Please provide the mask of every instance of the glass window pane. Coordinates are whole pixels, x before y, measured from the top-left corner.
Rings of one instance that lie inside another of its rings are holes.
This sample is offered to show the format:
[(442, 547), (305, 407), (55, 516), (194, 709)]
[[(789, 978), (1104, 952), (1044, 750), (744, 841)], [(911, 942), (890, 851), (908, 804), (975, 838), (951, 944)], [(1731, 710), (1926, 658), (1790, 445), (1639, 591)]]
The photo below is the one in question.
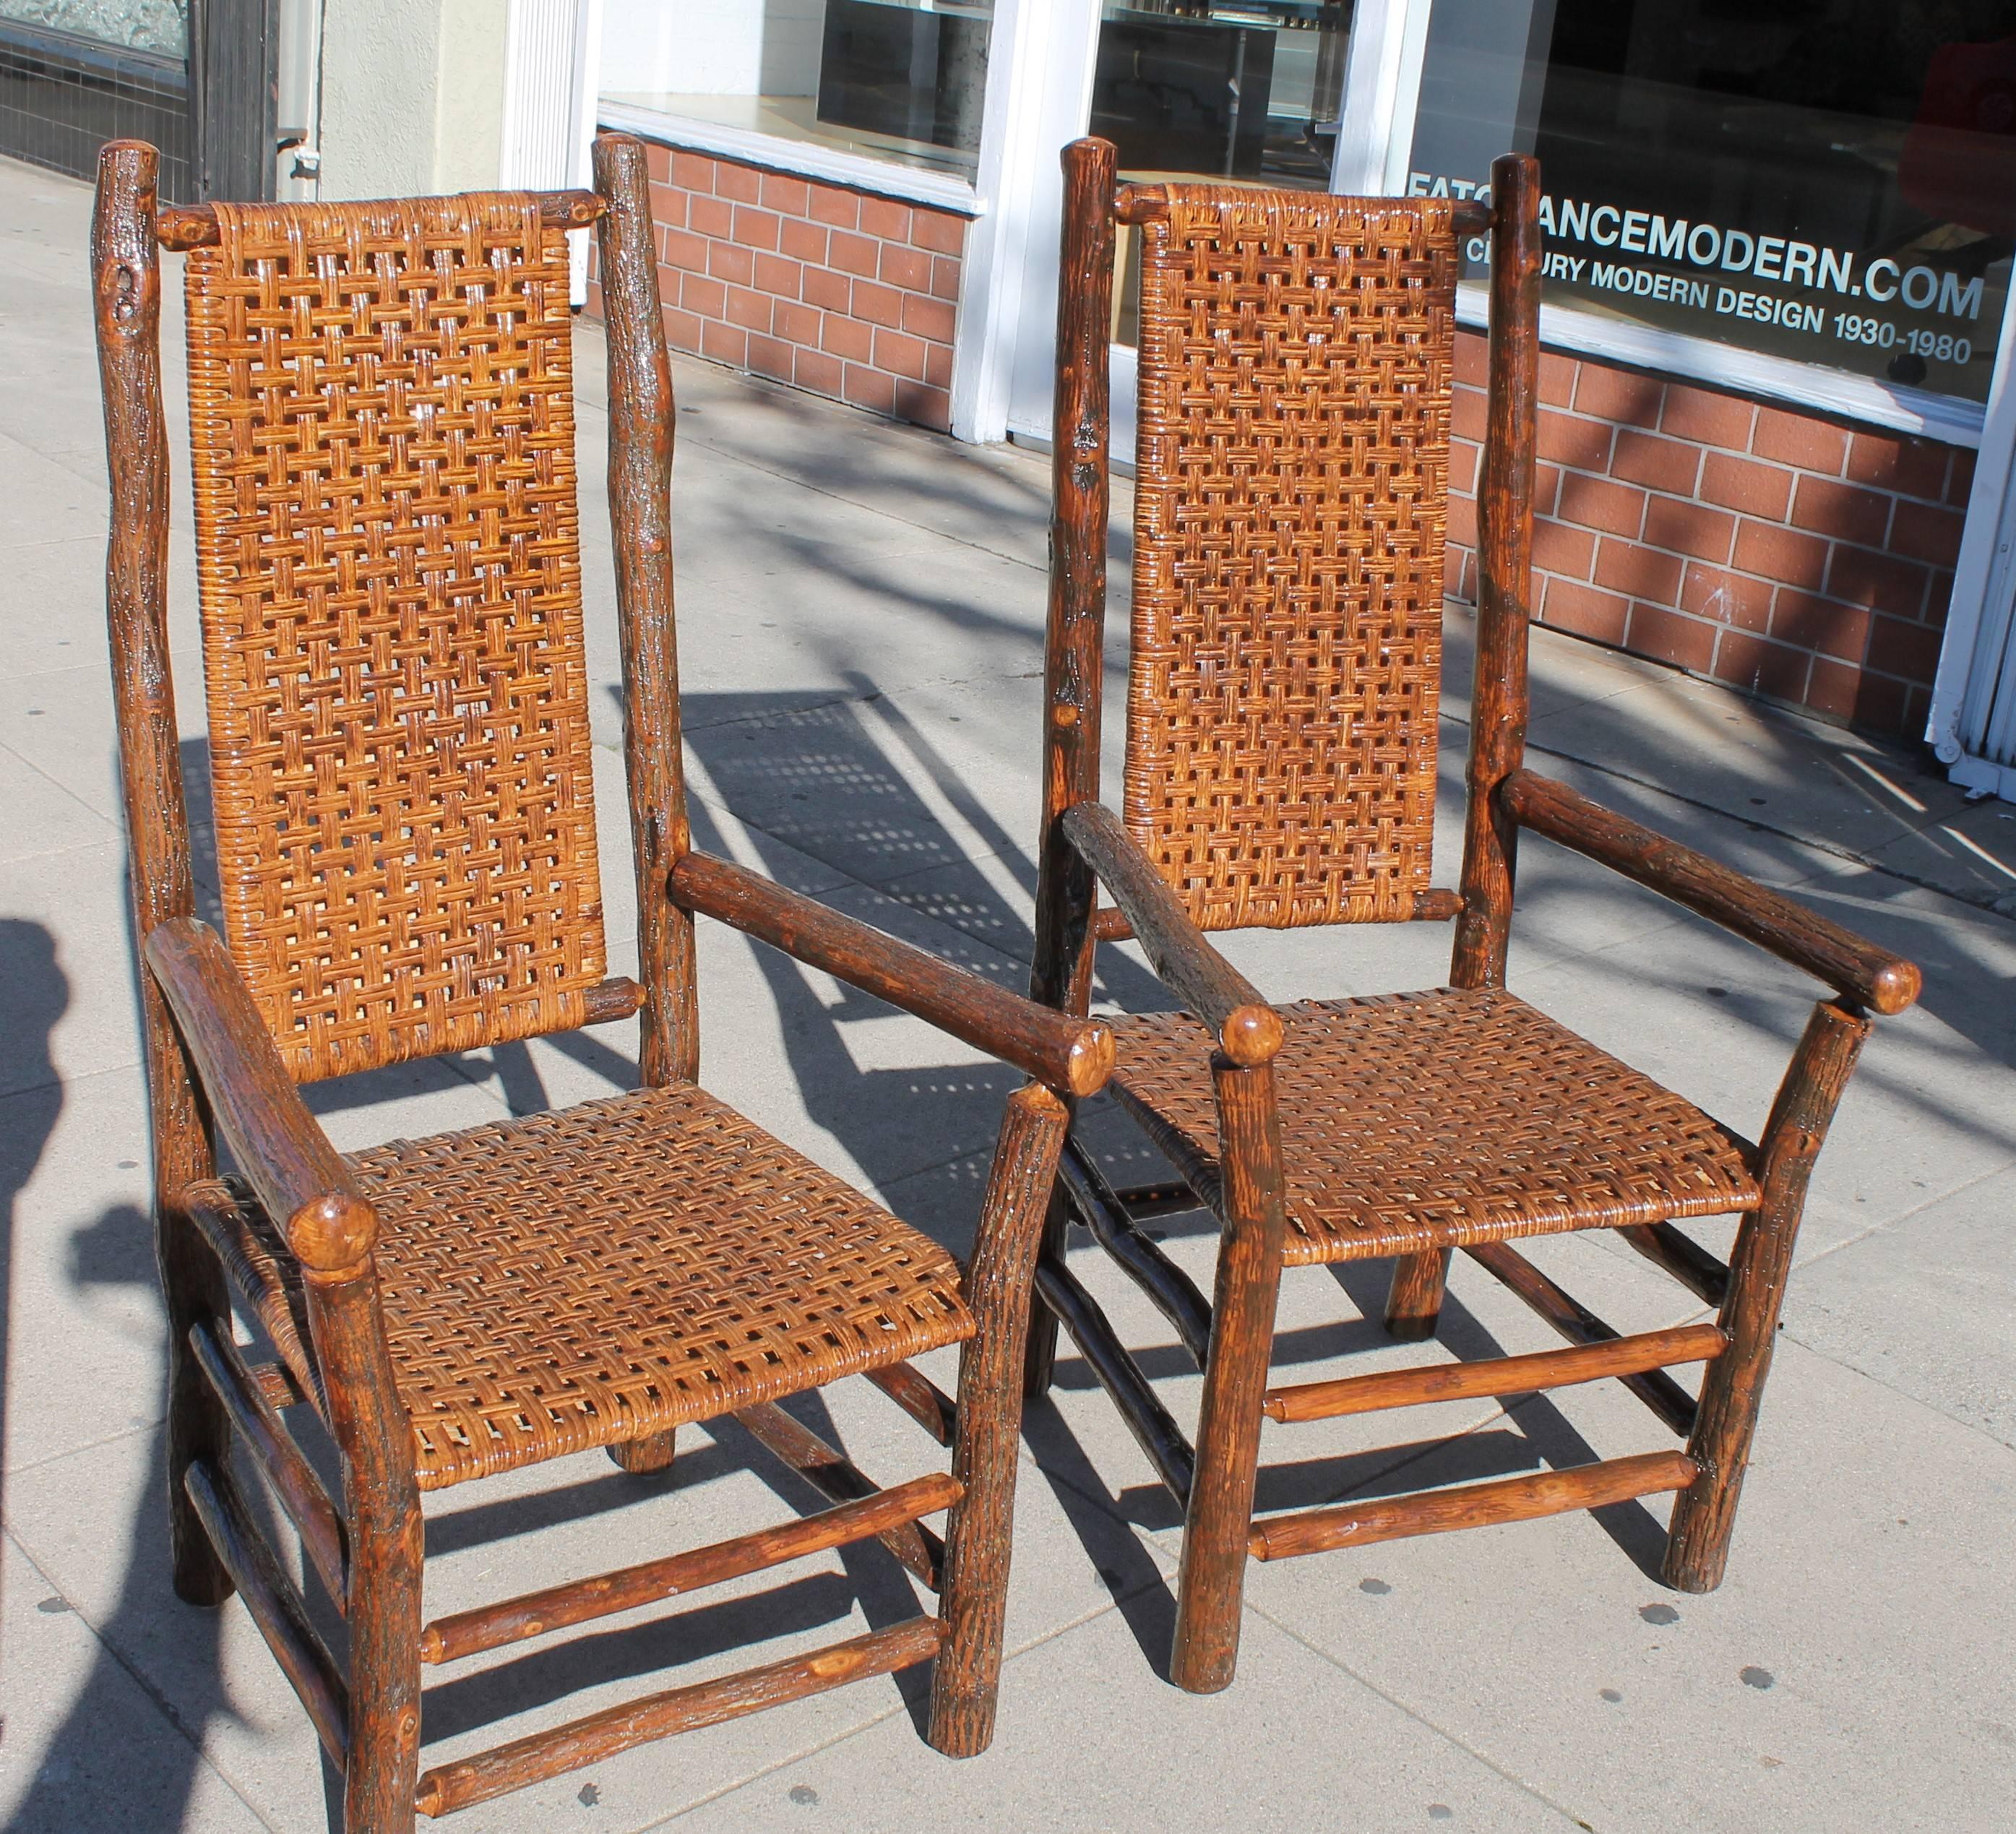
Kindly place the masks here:
[(977, 169), (993, 0), (709, 0), (706, 5), (666, 6), (661, 0), (607, 0), (600, 90), (611, 101), (970, 178)]
[(57, 29), (121, 48), (178, 58), (186, 56), (188, 0), (0, 0), (0, 17), (27, 24)]
[(2016, 0), (1436, 0), (1431, 25), (1409, 188), (1464, 193), (1486, 179), (1490, 155), (1509, 146), (1538, 153), (1548, 196), (1546, 297), (1551, 302), (1976, 402), (1985, 400), (2016, 238)]
[[(1121, 175), (1130, 178), (1208, 178), (1316, 190), (1329, 189), (1354, 0), (1147, 0), (1126, 5), (1108, 2), (1103, 9), (1088, 132), (1115, 142)], [(1120, 229), (1113, 340), (1132, 346), (1138, 335), (1139, 255), (1132, 231)]]
[(1333, 158), (1352, 0), (1146, 0), (1121, 5), (1108, 2), (1103, 9), (1089, 131), (1116, 143), (1122, 173), (1137, 177), (1172, 175), (1219, 177), (1316, 189), (1327, 189)]

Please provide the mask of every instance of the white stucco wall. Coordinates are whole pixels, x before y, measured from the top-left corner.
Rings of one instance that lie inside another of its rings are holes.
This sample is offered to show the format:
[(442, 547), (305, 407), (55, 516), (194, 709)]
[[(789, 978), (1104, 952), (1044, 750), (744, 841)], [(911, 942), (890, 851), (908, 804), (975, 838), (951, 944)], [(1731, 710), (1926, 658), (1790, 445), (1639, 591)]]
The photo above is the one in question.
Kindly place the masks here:
[(326, 0), (323, 18), (320, 195), (326, 200), (409, 195), (494, 187), (499, 178), (508, 9), (504, 0)]

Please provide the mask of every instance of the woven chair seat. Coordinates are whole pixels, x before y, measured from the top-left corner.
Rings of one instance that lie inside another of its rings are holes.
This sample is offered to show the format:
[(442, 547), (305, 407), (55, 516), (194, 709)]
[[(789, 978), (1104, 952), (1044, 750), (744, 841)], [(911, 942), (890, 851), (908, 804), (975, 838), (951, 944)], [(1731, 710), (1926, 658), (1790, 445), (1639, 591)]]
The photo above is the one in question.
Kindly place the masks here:
[[(628, 1442), (920, 1354), (972, 1335), (956, 1263), (938, 1245), (702, 1090), (682, 1086), (650, 1090), (350, 1155), (381, 1215), (378, 1264), (392, 1371), (412, 1425), (417, 1483), (432, 1490), (575, 1451)], [(297, 1381), (316, 1392), (297, 1267), (269, 1219), (235, 1181), (193, 1187), (188, 1198)]]
[[(1753, 1148), (1691, 1105), (1503, 990), (1445, 990), (1280, 1007), (1287, 1039), (1276, 1063), (1287, 1186), (1285, 1261), (1292, 1265), (1383, 1257), (1528, 1235), (1730, 1213), (1757, 1207)], [(1199, 1195), (1216, 1200), (1219, 1173), (1209, 1035), (1189, 1015), (1174, 1012), (1118, 1019), (1115, 1091)]]

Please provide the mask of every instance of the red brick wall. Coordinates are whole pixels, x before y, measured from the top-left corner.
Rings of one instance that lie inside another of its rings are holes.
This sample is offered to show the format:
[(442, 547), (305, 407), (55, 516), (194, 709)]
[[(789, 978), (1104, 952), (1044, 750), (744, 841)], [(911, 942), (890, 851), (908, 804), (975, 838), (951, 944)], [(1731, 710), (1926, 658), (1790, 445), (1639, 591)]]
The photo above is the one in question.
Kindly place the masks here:
[[(1941, 640), (1975, 456), (1969, 449), (1838, 426), (1687, 384), (1550, 354), (1542, 359), (1535, 607), (1540, 622), (1841, 721), (1916, 738), (1921, 732)], [(1474, 486), (1485, 416), (1483, 338), (1460, 333), (1453, 467), (1451, 588), (1464, 600), (1476, 593)]]
[(959, 215), (711, 157), (654, 146), (649, 150), (652, 200), (661, 250), (660, 284), (668, 337), (674, 347), (877, 412), (944, 431), (949, 425), (953, 332), (967, 220)]

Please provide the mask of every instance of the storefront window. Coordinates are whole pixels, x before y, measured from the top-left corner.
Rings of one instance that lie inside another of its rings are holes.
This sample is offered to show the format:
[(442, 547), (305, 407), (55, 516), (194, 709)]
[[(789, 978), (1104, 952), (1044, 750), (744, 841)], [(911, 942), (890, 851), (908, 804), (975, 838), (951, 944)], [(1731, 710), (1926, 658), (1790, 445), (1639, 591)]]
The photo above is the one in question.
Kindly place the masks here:
[(604, 13), (601, 92), (607, 100), (730, 128), (754, 132), (970, 178), (977, 168), (993, 0), (712, 0), (704, 6), (666, 7), (661, 0), (609, 0)]
[(1509, 146), (1538, 153), (1546, 189), (1545, 297), (1552, 303), (1977, 403), (1986, 399), (2016, 239), (2016, 0), (1437, 0), (1431, 16), (1409, 185), (1416, 193), (1468, 195), (1487, 179), (1490, 157)]
[[(1089, 132), (1115, 143), (1121, 174), (1134, 179), (1204, 177), (1316, 190), (1328, 189), (1334, 155), (1353, 0), (1235, 0), (1233, 4), (1173, 0), (1119, 5), (1107, 3), (1100, 21)], [(1121, 230), (1113, 339), (1131, 346), (1138, 337), (1139, 250), (1131, 230)]]
[(186, 56), (188, 0), (0, 0), (0, 19), (66, 32), (120, 48), (179, 59)]
[(1318, 189), (1327, 188), (1334, 149), (1352, 0), (1144, 0), (1124, 5), (1108, 2), (1102, 12), (1089, 131), (1116, 143), (1121, 169), (1131, 176), (1214, 176)]

